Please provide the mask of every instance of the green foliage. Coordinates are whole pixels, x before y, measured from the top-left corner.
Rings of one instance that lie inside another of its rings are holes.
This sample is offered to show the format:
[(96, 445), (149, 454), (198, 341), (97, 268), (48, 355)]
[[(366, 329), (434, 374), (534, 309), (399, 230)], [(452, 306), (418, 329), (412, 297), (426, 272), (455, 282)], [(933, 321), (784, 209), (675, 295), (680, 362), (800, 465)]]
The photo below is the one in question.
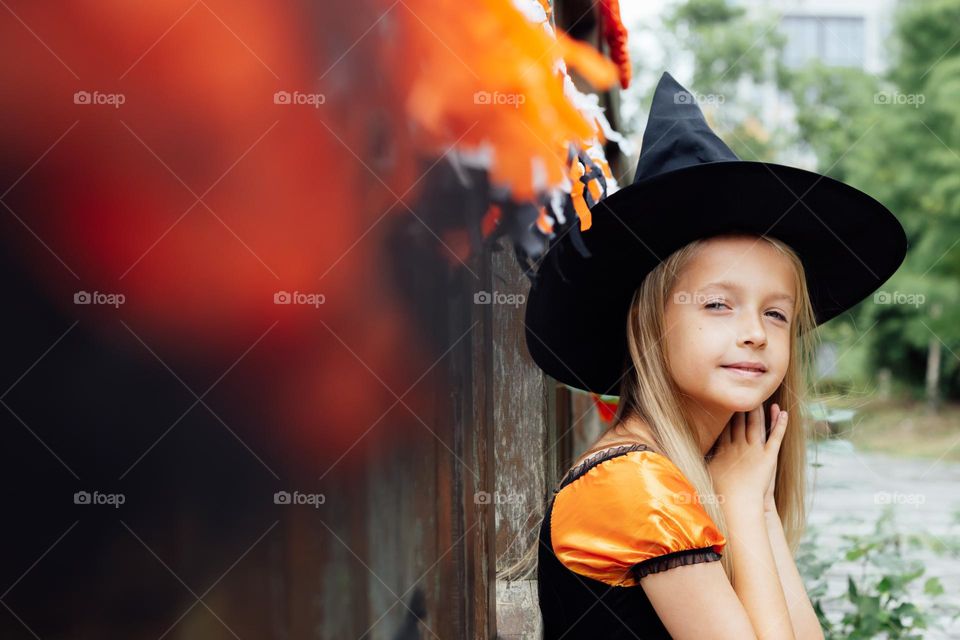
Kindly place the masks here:
[(892, 80), (905, 91), (912, 92), (920, 91), (929, 86), (928, 77), (934, 67), (944, 59), (959, 56), (957, 26), (960, 22), (960, 4), (954, 0), (925, 0), (921, 2), (901, 3), (897, 14), (894, 38), (898, 61), (891, 74)]
[(681, 24), (693, 30), (705, 27), (718, 26), (722, 27), (729, 25), (734, 19), (742, 19), (746, 11), (741, 7), (732, 6), (725, 0), (695, 0), (677, 6), (667, 20), (667, 25), (676, 29), (676, 26)]
[(820, 161), (820, 170), (831, 177), (843, 181), (847, 179), (847, 166), (843, 161), (844, 157), (868, 131), (875, 123), (868, 117), (874, 105), (874, 98), (880, 87), (878, 80), (869, 74), (857, 68), (828, 67), (815, 60), (804, 68), (788, 72), (785, 78), (794, 102), (798, 106), (797, 121), (802, 138), (798, 143), (811, 147)]
[[(939, 627), (938, 618), (946, 617), (954, 620), (960, 617), (960, 609), (947, 598), (939, 577), (928, 577), (923, 583), (922, 591), (933, 604), (923, 607), (911, 602), (912, 594), (918, 590), (916, 583), (925, 574), (925, 568), (918, 560), (909, 558), (909, 551), (923, 548), (956, 556), (960, 544), (955, 540), (949, 544), (938, 539), (935, 545), (929, 536), (903, 535), (895, 529), (893, 508), (888, 506), (878, 519), (873, 532), (863, 535), (844, 535), (842, 549), (826, 551), (818, 544), (818, 531), (811, 528), (801, 544), (796, 560), (827, 640), (863, 640), (881, 637), (897, 640), (922, 639), (924, 630)], [(859, 564), (859, 575), (848, 574), (845, 594), (829, 596), (824, 573), (833, 563), (833, 555)], [(827, 609), (834, 613), (828, 616)]]
[(960, 50), (955, 26), (960, 18), (960, 0), (935, 0), (903, 4), (896, 15), (892, 47), (895, 53), (887, 78), (875, 78), (860, 70), (811, 66), (790, 77), (791, 94), (798, 109), (799, 136), (810, 145), (820, 160), (820, 170), (865, 191), (894, 211), (905, 227), (911, 246), (904, 266), (881, 290), (901, 293), (912, 298), (908, 304), (877, 304), (869, 298), (836, 322), (853, 322), (862, 327), (874, 327), (857, 347), (873, 355), (865, 363), (871, 371), (881, 366), (889, 367), (900, 380), (922, 387), (930, 345), (939, 343), (942, 350), (942, 387), (948, 397), (960, 395), (957, 382), (960, 362), (954, 355), (960, 345), (960, 224)]
[(760, 82), (775, 78), (777, 54), (782, 50), (784, 39), (777, 29), (775, 20), (746, 20), (744, 8), (734, 6), (726, 0), (691, 0), (673, 8), (663, 19), (668, 33), (675, 35), (679, 48), (692, 53), (694, 60), (694, 76), (691, 84), (699, 93), (727, 94), (738, 79), (745, 76)]

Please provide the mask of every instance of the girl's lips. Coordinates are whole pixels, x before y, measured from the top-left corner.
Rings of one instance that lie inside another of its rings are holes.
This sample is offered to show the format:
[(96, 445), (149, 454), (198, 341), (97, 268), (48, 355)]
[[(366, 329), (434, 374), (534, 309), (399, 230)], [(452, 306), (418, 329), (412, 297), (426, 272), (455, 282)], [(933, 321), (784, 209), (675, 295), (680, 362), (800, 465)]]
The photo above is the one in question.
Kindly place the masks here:
[(737, 375), (745, 377), (755, 378), (764, 375), (764, 371), (753, 369), (748, 369), (736, 367), (726, 366), (721, 367), (732, 372)]

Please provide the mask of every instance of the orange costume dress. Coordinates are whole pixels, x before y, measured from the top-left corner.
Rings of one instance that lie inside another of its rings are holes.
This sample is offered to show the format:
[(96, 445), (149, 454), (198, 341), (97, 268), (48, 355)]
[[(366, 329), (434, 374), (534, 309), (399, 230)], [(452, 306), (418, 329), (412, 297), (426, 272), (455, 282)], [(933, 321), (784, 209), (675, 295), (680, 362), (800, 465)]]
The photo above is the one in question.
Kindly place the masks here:
[(642, 444), (630, 444), (604, 450), (590, 456), (564, 476), (549, 503), (541, 526), (538, 559), (538, 595), (545, 640), (586, 638), (595, 639), (639, 638), (643, 640), (671, 638), (645, 594), (640, 581), (646, 575), (685, 565), (719, 560), (726, 541), (701, 504), (694, 487), (668, 458)]

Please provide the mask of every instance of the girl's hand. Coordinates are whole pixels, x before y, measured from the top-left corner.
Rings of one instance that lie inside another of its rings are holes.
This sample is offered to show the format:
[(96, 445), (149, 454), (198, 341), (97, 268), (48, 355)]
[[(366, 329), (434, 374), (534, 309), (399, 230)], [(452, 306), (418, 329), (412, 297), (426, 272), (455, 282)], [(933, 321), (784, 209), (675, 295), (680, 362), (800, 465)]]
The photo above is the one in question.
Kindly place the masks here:
[(787, 412), (778, 410), (775, 421), (771, 422), (770, 438), (765, 441), (763, 408), (761, 404), (751, 412), (736, 412), (719, 436), (715, 448), (715, 453), (708, 463), (708, 469), (712, 477), (715, 491), (723, 498), (724, 503), (732, 506), (759, 505), (767, 506), (766, 494), (771, 493), (771, 503), (779, 449), (785, 432), (788, 418)]
[[(764, 495), (764, 513), (776, 512), (777, 508), (774, 495), (777, 467), (775, 466)], [(776, 425), (780, 414), (780, 408), (776, 403), (771, 406), (771, 416), (770, 418), (771, 428)], [(764, 436), (766, 439), (766, 431), (764, 431)]]

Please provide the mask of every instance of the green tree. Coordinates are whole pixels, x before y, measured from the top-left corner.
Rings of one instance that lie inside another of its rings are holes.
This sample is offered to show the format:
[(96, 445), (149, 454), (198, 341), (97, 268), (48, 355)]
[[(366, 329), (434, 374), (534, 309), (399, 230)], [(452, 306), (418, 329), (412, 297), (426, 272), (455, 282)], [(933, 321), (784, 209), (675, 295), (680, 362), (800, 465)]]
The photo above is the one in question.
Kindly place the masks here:
[(788, 83), (797, 108), (800, 133), (819, 158), (820, 170), (871, 194), (899, 216), (912, 243), (904, 266), (883, 288), (885, 292), (902, 294), (891, 304), (879, 304), (870, 297), (839, 321), (873, 328), (857, 345), (868, 353), (866, 374), (885, 366), (903, 381), (921, 387), (931, 409), (937, 409), (942, 389), (955, 398), (960, 393), (960, 363), (955, 355), (960, 344), (960, 166), (960, 58), (955, 26), (960, 18), (960, 0), (936, 0), (902, 5), (896, 16), (892, 42), (893, 60), (887, 76), (878, 78), (859, 70), (827, 67), (815, 64), (792, 75)]
[[(665, 59), (652, 63), (634, 55), (637, 78), (652, 74), (657, 80), (663, 68), (671, 70), (692, 66), (693, 76), (687, 86), (705, 99), (700, 102), (701, 107), (713, 127), (741, 158), (751, 160), (770, 160), (787, 139), (762, 128), (759, 106), (737, 98), (736, 86), (743, 79), (750, 79), (757, 84), (778, 83), (783, 70), (779, 62), (784, 40), (776, 27), (776, 17), (772, 15), (757, 19), (749, 18), (743, 8), (735, 6), (726, 0), (691, 0), (670, 6), (657, 25), (640, 25), (632, 30), (632, 36), (656, 39)], [(623, 101), (648, 105), (655, 86), (632, 89)], [(626, 126), (635, 130), (640, 127), (637, 118), (627, 118)]]

